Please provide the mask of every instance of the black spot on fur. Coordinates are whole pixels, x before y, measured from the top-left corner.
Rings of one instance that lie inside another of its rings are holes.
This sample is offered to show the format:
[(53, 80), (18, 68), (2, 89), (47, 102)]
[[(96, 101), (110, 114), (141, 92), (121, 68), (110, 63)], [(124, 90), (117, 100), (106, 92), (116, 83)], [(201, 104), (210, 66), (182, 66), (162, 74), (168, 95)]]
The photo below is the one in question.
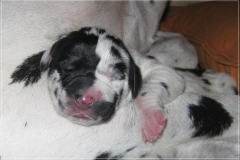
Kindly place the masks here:
[(238, 95), (238, 91), (236, 87), (234, 86), (232, 86), (232, 89), (235, 95)]
[(150, 59), (155, 59), (155, 57), (153, 56), (147, 55), (149, 56), (145, 56)]
[(103, 102), (98, 105), (103, 107), (95, 107), (94, 110), (94, 114), (103, 118), (102, 119), (101, 121), (104, 122), (110, 119), (114, 113), (115, 111), (115, 106), (114, 104), (116, 103), (104, 102)]
[(147, 153), (140, 155), (140, 158), (143, 158), (147, 156)]
[(205, 79), (202, 79), (203, 82), (208, 85), (211, 85), (211, 82), (210, 84), (209, 80)]
[(94, 103), (98, 106), (94, 107), (93, 113), (94, 111), (94, 115), (100, 116), (103, 119), (100, 121), (104, 122), (108, 121), (112, 116), (114, 114), (115, 110), (116, 103), (119, 98), (120, 97), (116, 94), (115, 93), (114, 100), (112, 103), (104, 101), (102, 102), (96, 103)]
[(162, 85), (167, 91), (168, 87), (164, 82), (160, 82), (161, 87)]
[(168, 87), (164, 82), (160, 82), (160, 85), (166, 89), (167, 91), (169, 97), (170, 95), (170, 91), (169, 93)]
[(144, 96), (147, 94), (147, 93), (148, 92), (144, 92), (139, 95)]
[(17, 82), (19, 83), (24, 82), (24, 85), (25, 87), (33, 84), (38, 82), (41, 77), (42, 71), (41, 73), (40, 67), (40, 63), (42, 56), (44, 52), (44, 51), (40, 52), (39, 53), (29, 57), (28, 58), (24, 60), (22, 64), (18, 66), (11, 76), (12, 81), (10, 84), (16, 83)]
[(193, 120), (193, 124), (196, 129), (196, 130), (192, 136), (193, 137), (201, 137), (199, 136), (213, 137), (221, 135), (222, 133), (230, 127), (233, 121), (233, 117), (222, 107), (222, 104), (210, 98), (206, 97), (201, 97), (201, 98), (198, 105), (189, 105), (189, 117)]
[(114, 65), (115, 74), (115, 78), (119, 80), (121, 80), (125, 79), (125, 73), (127, 69), (127, 67), (125, 63), (121, 62), (117, 63)]
[(197, 76), (201, 77), (202, 75), (205, 71), (204, 69), (185, 69), (179, 68), (175, 68), (175, 70), (185, 72), (189, 72)]
[(28, 123), (26, 122), (24, 126), (25, 127), (26, 127)]
[(129, 53), (123, 42), (118, 38), (111, 35), (107, 35), (106, 38), (110, 40), (116, 45), (123, 49), (125, 52)]
[(129, 152), (136, 148), (135, 146), (133, 147), (132, 147), (126, 150), (126, 152)]
[(110, 157), (110, 153), (108, 152), (104, 152), (100, 154), (94, 159), (97, 160), (106, 160)]
[(111, 47), (111, 52), (110, 52), (113, 56), (114, 57), (121, 60), (122, 58), (120, 52), (119, 54), (119, 50), (114, 47)]

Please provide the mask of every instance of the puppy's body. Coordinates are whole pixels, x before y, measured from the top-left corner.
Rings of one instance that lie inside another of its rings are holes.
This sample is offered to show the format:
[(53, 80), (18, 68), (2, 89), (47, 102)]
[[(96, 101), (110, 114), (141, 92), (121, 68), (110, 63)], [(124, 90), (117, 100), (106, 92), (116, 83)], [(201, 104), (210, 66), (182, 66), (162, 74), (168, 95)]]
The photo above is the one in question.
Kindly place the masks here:
[[(139, 72), (144, 80), (149, 71), (142, 66), (148, 63), (156, 66), (153, 62), (145, 60), (139, 56), (131, 56), (120, 40), (103, 30), (94, 28), (85, 28), (66, 37), (54, 44), (52, 48), (44, 52), (28, 58), (15, 72), (12, 77), (14, 82), (23, 82), (27, 85), (36, 84), (32, 87), (27, 87), (21, 90), (17, 84), (9, 86), (10, 92), (14, 92), (16, 97), (20, 95), (30, 95), (18, 102), (20, 107), (17, 109), (14, 101), (3, 110), (3, 143), (2, 158), (75, 158), (92, 159), (103, 158), (107, 159), (120, 158), (212, 158), (235, 158), (239, 156), (237, 152), (238, 146), (238, 114), (237, 110), (238, 96), (210, 93), (204, 94), (196, 88), (190, 92), (184, 92), (166, 102), (162, 105), (168, 123), (161, 136), (152, 144), (143, 142), (141, 135), (141, 122), (131, 97), (137, 97), (141, 90)], [(175, 80), (176, 76), (182, 75), (170, 68), (159, 65), (160, 70), (154, 70), (154, 72), (167, 70), (171, 80)], [(51, 103), (47, 93), (46, 78), (44, 72), (48, 67), (48, 85), (54, 108), (63, 118), (55, 114), (50, 105)], [(171, 85), (167, 85), (153, 84), (165, 90), (159, 93), (171, 93)], [(94, 126), (87, 127), (70, 123), (65, 118), (75, 123)], [(84, 62), (91, 62), (90, 69), (85, 71), (84, 66), (90, 64)], [(26, 102), (33, 103), (22, 109)], [(105, 109), (103, 103), (112, 104)], [(77, 100), (73, 91), (79, 94)], [(41, 59), (41, 72), (38, 68)], [(82, 44), (88, 48), (83, 51)], [(82, 63), (74, 63), (83, 59)], [(80, 78), (87, 77), (87, 81)], [(105, 114), (98, 114), (103, 110)], [(43, 105), (42, 98), (46, 101)], [(88, 60), (87, 55), (91, 55)], [(161, 75), (168, 79), (169, 77)]]

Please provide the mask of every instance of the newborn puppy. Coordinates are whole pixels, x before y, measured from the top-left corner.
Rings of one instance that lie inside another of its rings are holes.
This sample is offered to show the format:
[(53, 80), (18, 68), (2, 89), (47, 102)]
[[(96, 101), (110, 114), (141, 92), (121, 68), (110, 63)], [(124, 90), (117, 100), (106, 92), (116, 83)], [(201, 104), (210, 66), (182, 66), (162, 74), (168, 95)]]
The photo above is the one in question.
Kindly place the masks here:
[[(130, 96), (132, 100), (137, 97), (135, 104), (142, 122), (142, 134), (145, 141), (153, 141), (161, 134), (166, 122), (163, 110), (161, 106), (165, 103), (174, 99), (183, 91), (184, 86), (181, 77), (176, 74), (172, 69), (158, 64), (151, 61), (141, 61), (141, 71), (135, 63), (129, 52), (121, 40), (102, 29), (93, 27), (91, 28), (82, 28), (81, 30), (73, 32), (57, 41), (51, 48), (26, 59), (23, 64), (19, 66), (12, 76), (14, 81), (11, 83), (25, 81), (25, 86), (37, 82), (40, 78), (42, 73), (48, 69), (48, 86), (54, 108), (58, 114), (70, 120), (71, 122), (87, 126), (102, 123), (107, 121), (113, 116), (120, 103), (130, 103), (123, 100)], [(152, 89), (147, 83), (155, 83), (156, 80), (160, 84), (160, 88), (157, 87), (155, 91), (151, 91)], [(142, 87), (144, 92), (148, 92), (148, 99), (138, 94)], [(22, 74), (29, 66), (28, 74)], [(169, 77), (175, 76), (174, 80), (169, 82)], [(164, 87), (169, 83), (174, 83), (168, 88)], [(157, 92), (149, 98), (150, 92)], [(142, 77), (145, 82), (142, 84)], [(137, 53), (131, 54), (137, 56)]]
[[(118, 107), (129, 102), (124, 99), (133, 99), (138, 114), (139, 114), (142, 127), (142, 136), (145, 141), (155, 141), (161, 134), (166, 124), (166, 120), (163, 106), (175, 99), (185, 91), (190, 85), (184, 81), (184, 75), (175, 71), (175, 69), (162, 65), (152, 57), (144, 56), (138, 54), (133, 51), (129, 52), (121, 40), (109, 33), (103, 29), (92, 27), (73, 32), (57, 41), (51, 48), (26, 59), (23, 64), (19, 66), (12, 76), (13, 80), (11, 83), (25, 81), (25, 86), (35, 83), (40, 79), (43, 72), (48, 70), (48, 86), (54, 108), (58, 114), (77, 124), (88, 126), (106, 122), (111, 119)], [(27, 74), (24, 73), (28, 70)]]

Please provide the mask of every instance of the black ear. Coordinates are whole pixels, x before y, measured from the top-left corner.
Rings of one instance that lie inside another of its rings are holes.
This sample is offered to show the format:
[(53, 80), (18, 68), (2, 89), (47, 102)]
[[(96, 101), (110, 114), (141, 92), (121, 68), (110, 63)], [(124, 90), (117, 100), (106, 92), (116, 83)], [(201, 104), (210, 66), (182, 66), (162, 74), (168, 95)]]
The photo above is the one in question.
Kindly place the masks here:
[(27, 86), (39, 82), (37, 81), (41, 78), (42, 70), (41, 72), (39, 65), (40, 67), (40, 62), (43, 55), (45, 51), (43, 51), (31, 56), (24, 60), (22, 64), (18, 66), (11, 76), (12, 82), (9, 84), (24, 82), (24, 85)]
[(139, 68), (135, 63), (131, 57), (130, 62), (129, 77), (129, 86), (131, 90), (133, 99), (135, 99), (137, 96), (141, 88), (142, 84), (142, 76)]

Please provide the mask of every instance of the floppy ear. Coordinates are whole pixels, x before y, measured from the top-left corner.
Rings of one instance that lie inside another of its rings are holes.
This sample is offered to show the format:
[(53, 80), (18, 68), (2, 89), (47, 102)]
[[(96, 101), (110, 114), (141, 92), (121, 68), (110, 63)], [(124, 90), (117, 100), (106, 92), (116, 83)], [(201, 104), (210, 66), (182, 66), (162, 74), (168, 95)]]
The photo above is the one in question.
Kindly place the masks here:
[(17, 83), (15, 82), (21, 83), (19, 82), (24, 82), (24, 85), (27, 86), (31, 84), (37, 83), (40, 78), (42, 73), (47, 70), (51, 62), (53, 56), (57, 47), (62, 45), (65, 41), (64, 39), (61, 39), (55, 43), (51, 48), (45, 51), (40, 52), (37, 54), (31, 56), (24, 60), (22, 64), (18, 66), (12, 75), (11, 74), (12, 82), (9, 84)]
[(24, 82), (24, 86), (27, 86), (31, 84), (37, 83), (38, 81), (41, 77), (42, 71), (41, 72), (39, 65), (40, 67), (40, 62), (43, 55), (45, 51), (43, 51), (31, 56), (24, 60), (22, 64), (18, 66), (11, 76), (12, 82), (9, 84), (17, 83), (15, 82), (21, 83), (19, 82)]
[(130, 62), (129, 77), (129, 86), (131, 90), (133, 99), (135, 99), (137, 96), (141, 88), (142, 84), (142, 76), (139, 68), (135, 63), (131, 57)]

